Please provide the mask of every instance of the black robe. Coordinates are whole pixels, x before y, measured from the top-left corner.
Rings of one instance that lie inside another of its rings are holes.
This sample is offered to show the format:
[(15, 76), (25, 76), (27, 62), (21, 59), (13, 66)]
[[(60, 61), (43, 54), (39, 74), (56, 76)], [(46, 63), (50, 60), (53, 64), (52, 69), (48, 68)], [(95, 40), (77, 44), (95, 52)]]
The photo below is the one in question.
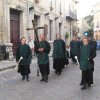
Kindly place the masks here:
[[(80, 66), (82, 71), (82, 80), (81, 80), (81, 84), (93, 84), (93, 71), (94, 71), (94, 61), (93, 60), (94, 57), (96, 57), (96, 51), (95, 48), (93, 46), (89, 44), (89, 45), (86, 47), (85, 48), (87, 48), (86, 51), (83, 51), (84, 48), (84, 46), (81, 48), (81, 54), (80, 54)], [(87, 62), (85, 63), (86, 60), (84, 60), (83, 58), (85, 57), (82, 57), (81, 55), (84, 55), (85, 56), (86, 55), (87, 56)], [(86, 53), (86, 54), (85, 54)], [(88, 56), (87, 56), (88, 55)], [(83, 60), (82, 59), (83, 59)]]
[(17, 63), (21, 56), (22, 57), (24, 58), (20, 61), (18, 68), (18, 72), (22, 74), (20, 75), (28, 75), (30, 72), (30, 65), (32, 57), (31, 51), (29, 46), (26, 44), (22, 45), (22, 44), (18, 47), (16, 55), (16, 59)]
[(64, 68), (65, 62), (65, 53), (66, 51), (65, 46), (65, 42), (63, 40), (59, 39), (60, 40), (55, 40), (53, 46), (53, 67), (56, 71), (57, 72), (61, 72), (62, 68)]
[[(48, 75), (50, 73), (49, 66), (49, 55), (48, 55), (50, 51), (51, 48), (49, 43), (46, 41), (40, 41), (39, 44), (36, 49), (38, 61), (39, 66), (41, 74), (43, 75), (41, 76)], [(44, 48), (44, 51), (43, 52), (39, 52), (39, 48)]]
[(81, 45), (80, 41), (75, 41), (73, 40), (70, 44), (70, 51), (71, 57), (73, 62), (76, 63), (77, 62), (75, 58), (76, 55), (78, 58), (79, 61), (79, 57)]

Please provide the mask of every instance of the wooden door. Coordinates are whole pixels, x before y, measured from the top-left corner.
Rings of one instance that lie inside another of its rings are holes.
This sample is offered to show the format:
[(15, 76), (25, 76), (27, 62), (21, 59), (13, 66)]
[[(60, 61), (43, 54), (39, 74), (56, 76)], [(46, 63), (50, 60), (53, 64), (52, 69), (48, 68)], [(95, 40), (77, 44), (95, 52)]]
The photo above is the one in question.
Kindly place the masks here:
[(15, 56), (16, 52), (16, 51), (20, 41), (20, 13), (18, 11), (14, 10), (10, 10), (10, 35), (11, 39), (10, 37), (11, 43), (13, 43), (13, 52)]

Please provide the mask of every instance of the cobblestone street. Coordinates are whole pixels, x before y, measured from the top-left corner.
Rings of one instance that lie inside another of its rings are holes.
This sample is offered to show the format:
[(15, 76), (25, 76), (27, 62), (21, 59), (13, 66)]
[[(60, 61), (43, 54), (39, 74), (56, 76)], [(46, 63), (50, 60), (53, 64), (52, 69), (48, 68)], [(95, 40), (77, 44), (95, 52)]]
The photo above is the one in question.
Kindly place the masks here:
[(54, 71), (52, 68), (52, 58), (50, 62), (51, 62), (51, 72), (49, 77), (49, 81), (48, 83), (40, 82), (41, 77), (37, 77), (36, 74), (36, 69), (37, 63), (36, 65), (36, 60), (33, 61), (31, 67), (30, 81), (29, 82), (23, 81), (22, 82), (21, 77), (16, 71), (16, 69), (10, 69), (6, 71), (1, 72), (0, 75), (0, 100), (100, 100), (100, 68), (99, 64), (100, 58), (100, 53), (98, 50), (97, 52), (97, 56), (95, 59), (95, 63), (94, 80), (94, 85), (90, 88), (87, 89), (83, 91), (79, 88), (81, 88), (79, 84), (81, 79), (80, 71), (79, 68), (70, 61), (70, 64), (65, 68), (60, 76), (55, 75)]

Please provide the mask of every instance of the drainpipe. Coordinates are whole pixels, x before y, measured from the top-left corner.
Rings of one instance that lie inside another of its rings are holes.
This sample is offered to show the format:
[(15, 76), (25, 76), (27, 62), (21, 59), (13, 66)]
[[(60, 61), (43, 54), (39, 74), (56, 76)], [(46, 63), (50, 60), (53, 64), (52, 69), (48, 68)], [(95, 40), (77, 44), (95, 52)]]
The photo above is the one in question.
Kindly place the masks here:
[[(29, 4), (28, 0), (27, 1), (27, 19), (28, 17), (27, 22), (27, 26), (29, 29)], [(27, 38), (29, 42), (29, 31), (27, 31)]]
[[(56, 22), (57, 19), (55, 19), (55, 29), (55, 33), (58, 33), (56, 32), (57, 30), (57, 20)], [(55, 1), (55, 18), (56, 18), (56, 0)]]
[(71, 20), (70, 23), (70, 42), (71, 40), (71, 33), (72, 35), (71, 26)]

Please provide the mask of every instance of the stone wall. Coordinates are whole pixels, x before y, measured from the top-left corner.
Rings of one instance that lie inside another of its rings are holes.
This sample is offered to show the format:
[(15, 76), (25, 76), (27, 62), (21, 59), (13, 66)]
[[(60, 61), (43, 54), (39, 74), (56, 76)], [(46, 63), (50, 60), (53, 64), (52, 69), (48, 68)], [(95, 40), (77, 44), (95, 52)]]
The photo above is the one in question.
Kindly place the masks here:
[[(10, 38), (11, 38), (10, 33), (10, 9), (14, 9), (20, 11), (20, 37), (25, 36), (27, 37), (27, 41), (29, 37), (32, 37), (34, 40), (34, 30), (27, 31), (26, 29), (28, 28), (32, 28), (33, 27), (32, 22), (33, 19), (34, 21), (34, 15), (35, 15), (39, 16), (38, 25), (38, 26), (42, 26), (46, 25), (48, 29), (46, 30), (47, 32), (47, 39), (51, 41), (52, 41), (55, 39), (55, 34), (61, 32), (61, 34), (63, 38), (64, 39), (66, 32), (70, 33), (70, 24), (66, 19), (67, 10), (65, 10), (69, 7), (65, 5), (67, 4), (65, 3), (69, 4), (65, 1), (67, 0), (39, 0), (39, 3), (36, 3), (35, 0), (0, 0), (0, 43), (11, 43)], [(52, 21), (51, 30), (51, 40), (50, 39), (50, 21)], [(42, 29), (38, 31), (38, 34), (42, 33), (45, 31)]]

